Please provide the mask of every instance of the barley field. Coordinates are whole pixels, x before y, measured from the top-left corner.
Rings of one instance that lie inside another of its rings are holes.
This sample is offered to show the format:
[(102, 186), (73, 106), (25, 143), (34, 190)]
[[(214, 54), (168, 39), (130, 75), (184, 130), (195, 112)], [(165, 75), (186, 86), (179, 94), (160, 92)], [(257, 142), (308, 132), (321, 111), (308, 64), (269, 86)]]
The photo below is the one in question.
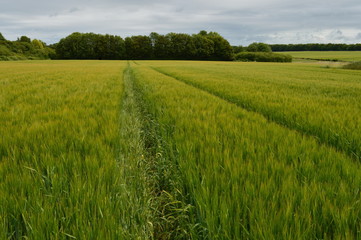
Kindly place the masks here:
[(348, 62), (357, 61), (361, 61), (361, 52), (359, 51), (297, 51), (293, 52), (283, 52), (283, 53), (291, 55), (293, 58), (308, 59), (322, 60), (333, 61), (344, 61)]
[(256, 63), (177, 61), (25, 61), (21, 62), (0, 62), (0, 239), (361, 239), (361, 104), (361, 75), (359, 71), (323, 66), (311, 63)]

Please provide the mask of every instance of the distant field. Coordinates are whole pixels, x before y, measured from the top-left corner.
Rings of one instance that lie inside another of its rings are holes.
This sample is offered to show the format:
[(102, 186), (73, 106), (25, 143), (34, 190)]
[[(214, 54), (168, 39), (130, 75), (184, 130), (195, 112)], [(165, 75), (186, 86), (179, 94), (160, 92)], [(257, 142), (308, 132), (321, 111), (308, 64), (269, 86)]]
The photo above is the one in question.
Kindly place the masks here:
[(361, 61), (361, 51), (301, 51), (299, 52), (283, 52), (281, 53), (289, 54), (293, 57), (296, 58), (313, 59), (320, 60), (325, 59), (323, 60), (338, 61)]
[(361, 108), (361, 84), (359, 71), (325, 67), (311, 63), (260, 63), (173, 61), (31, 61), (25, 62), (0, 62), (0, 239), (282, 239), (361, 239)]

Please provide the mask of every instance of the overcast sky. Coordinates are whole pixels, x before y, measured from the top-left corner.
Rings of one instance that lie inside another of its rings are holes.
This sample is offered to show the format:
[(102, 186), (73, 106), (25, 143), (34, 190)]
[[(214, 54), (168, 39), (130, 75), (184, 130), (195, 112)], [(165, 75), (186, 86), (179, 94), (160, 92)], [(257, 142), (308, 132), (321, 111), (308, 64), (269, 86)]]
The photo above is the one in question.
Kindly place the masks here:
[(124, 37), (134, 35), (147, 35), (152, 32), (163, 34), (171, 32), (184, 33), (197, 33), (201, 30), (216, 31), (226, 38), (233, 45), (247, 45), (252, 42), (281, 43), (309, 43), (313, 42), (326, 43), (354, 43), (361, 42), (361, 0), (246, 0), (154, 0), (150, 1), (142, 0), (0, 0), (0, 31), (8, 40), (14, 40), (22, 35), (43, 40), (47, 43), (54, 43), (73, 32), (82, 32), (107, 33)]

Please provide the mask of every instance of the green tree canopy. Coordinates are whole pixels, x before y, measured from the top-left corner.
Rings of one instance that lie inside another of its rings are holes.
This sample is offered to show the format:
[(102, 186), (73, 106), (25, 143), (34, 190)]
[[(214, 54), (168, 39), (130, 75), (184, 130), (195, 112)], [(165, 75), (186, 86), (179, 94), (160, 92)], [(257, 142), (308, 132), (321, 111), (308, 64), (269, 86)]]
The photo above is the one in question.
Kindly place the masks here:
[(170, 55), (172, 59), (180, 59), (184, 60), (187, 59), (191, 59), (195, 56), (196, 50), (193, 39), (190, 35), (181, 33), (170, 33), (165, 36), (169, 39), (170, 45)]
[(44, 48), (44, 44), (39, 40), (35, 39), (33, 39), (31, 43), (32, 43), (33, 46), (37, 49), (43, 49)]
[(170, 53), (171, 42), (170, 41), (166, 36), (158, 34), (159, 33), (152, 32), (149, 37), (150, 37), (153, 49), (153, 57), (156, 59), (169, 59)]
[(352, 44), (334, 43), (320, 44), (322, 43), (310, 43), (306, 44), (276, 44), (270, 45), (273, 51), (361, 51), (361, 43)]
[(25, 36), (21, 36), (18, 40), (20, 42), (22, 42), (31, 43), (31, 39), (29, 37)]
[(3, 33), (0, 33), (0, 41), (6, 41), (5, 37), (1, 34)]
[(196, 34), (191, 35), (183, 33), (170, 33), (163, 35), (153, 32), (148, 36), (133, 36), (123, 39), (117, 36), (96, 34), (92, 33), (73, 33), (65, 38), (61, 39), (55, 46), (58, 58), (63, 59), (154, 59), (205, 60), (233, 60), (233, 50), (228, 41), (219, 34), (215, 32), (208, 32), (203, 30)]
[(149, 59), (152, 57), (152, 53), (153, 51), (151, 38), (147, 36), (143, 36), (139, 35), (140, 36), (134, 36), (125, 38), (125, 42), (126, 54), (128, 59), (139, 59), (137, 60), (145, 59)]
[(245, 47), (241, 46), (232, 46), (233, 52), (235, 54), (242, 52), (243, 52), (247, 49)]
[(247, 47), (247, 51), (250, 52), (272, 52), (272, 50), (270, 46), (264, 43), (260, 43), (255, 42), (253, 43), (252, 43)]
[(222, 37), (219, 33), (215, 32), (211, 32), (207, 34), (207, 38), (213, 41), (214, 45), (214, 53), (212, 59), (213, 60), (223, 60), (228, 61), (233, 59), (233, 50), (231, 46), (227, 40)]
[(105, 35), (90, 33), (82, 33), (76, 32), (71, 34), (65, 38), (61, 39), (56, 46), (57, 57), (61, 59), (125, 59), (125, 50), (124, 41), (121, 37), (117, 36), (109, 35)]
[(37, 59), (44, 59), (55, 58), (55, 50), (45, 46), (46, 44), (39, 40), (35, 39), (29, 43), (30, 38), (24, 36), (20, 39), (19, 37), (16, 41), (0, 40), (0, 59), (7, 60), (14, 60)]
[(195, 58), (200, 60), (204, 60), (211, 59), (214, 54), (214, 42), (205, 35), (201, 33), (193, 36), (193, 38), (196, 50)]

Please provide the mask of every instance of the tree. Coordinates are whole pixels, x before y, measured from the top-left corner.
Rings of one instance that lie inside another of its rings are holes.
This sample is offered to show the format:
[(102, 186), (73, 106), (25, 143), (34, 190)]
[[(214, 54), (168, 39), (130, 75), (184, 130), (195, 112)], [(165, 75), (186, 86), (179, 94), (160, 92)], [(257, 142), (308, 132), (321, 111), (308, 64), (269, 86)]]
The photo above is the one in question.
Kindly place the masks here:
[(65, 38), (61, 39), (54, 49), (56, 49), (57, 57), (61, 59), (121, 59), (125, 59), (125, 48), (123, 39), (119, 36), (95, 34), (93, 33), (82, 33), (76, 32), (71, 34)]
[(221, 35), (215, 32), (211, 32), (207, 34), (207, 38), (213, 41), (214, 45), (214, 53), (212, 59), (213, 60), (223, 60), (228, 61), (233, 59), (233, 50), (231, 46), (228, 41), (221, 36)]
[(5, 37), (1, 34), (3, 33), (0, 33), (0, 41), (6, 41)]
[[(191, 35), (182, 33), (171, 33), (163, 35), (153, 32), (148, 36), (133, 36), (123, 39), (119, 36), (94, 34), (95, 33), (81, 33), (75, 32), (64, 38), (51, 47), (56, 48), (57, 57), (61, 59), (140, 59), (168, 59), (191, 60), (195, 59), (202, 60), (233, 60), (233, 50), (228, 41), (216, 32), (208, 32), (203, 30), (196, 34)], [(37, 45), (35, 40), (33, 45)]]
[(199, 33), (200, 34), (193, 35), (193, 40), (195, 45), (196, 51), (195, 58), (199, 60), (207, 60), (211, 59), (214, 53), (214, 42), (208, 38), (207, 37), (206, 35)]
[(29, 37), (25, 36), (21, 36), (18, 40), (20, 42), (22, 42), (31, 43), (31, 39)]
[(159, 33), (152, 32), (149, 37), (150, 37), (153, 49), (153, 57), (156, 59), (171, 59), (170, 52), (170, 47), (171, 43), (169, 39), (166, 36), (158, 34)]
[(184, 60), (189, 59), (193, 59), (196, 54), (196, 50), (193, 39), (190, 35), (181, 33), (170, 33), (165, 36), (169, 39), (170, 45), (170, 50), (169, 48), (170, 55), (172, 59), (179, 59)]
[(109, 35), (105, 35), (107, 46), (105, 54), (105, 59), (114, 59), (112, 60), (119, 59), (125, 59), (126, 57), (126, 53), (124, 40), (119, 36)]
[[(19, 37), (16, 41), (4, 40), (2, 34), (0, 34), (0, 57), (6, 60), (7, 59), (11, 60), (18, 59), (45, 59), (54, 58), (55, 52), (54, 50), (46, 46), (42, 41), (35, 39), (29, 43), (30, 38), (25, 37), (27, 36), (22, 36), (21, 41)], [(7, 58), (10, 56), (12, 58)]]
[(56, 47), (56, 51), (59, 59), (78, 59), (79, 57), (79, 53), (78, 55), (79, 50), (79, 46), (78, 46), (80, 41), (81, 35), (79, 32), (75, 32), (70, 35), (60, 40)]
[(250, 52), (272, 52), (272, 50), (270, 46), (264, 43), (260, 43), (255, 42), (253, 43), (252, 43), (247, 47), (247, 51)]
[(34, 39), (33, 39), (31, 43), (32, 43), (33, 46), (37, 49), (44, 49), (44, 45), (43, 44), (40, 40)]
[(207, 36), (208, 35), (207, 31), (203, 30), (202, 30), (197, 34), (203, 36)]
[(232, 46), (233, 52), (235, 54), (242, 52), (246, 51), (245, 50), (245, 47), (241, 46)]
[(361, 49), (361, 44), (340, 44), (330, 43), (324, 44), (316, 43), (318, 44), (313, 43), (309, 43), (307, 44), (276, 44), (270, 45), (273, 51), (360, 51)]
[(130, 59), (136, 60), (151, 59), (153, 50), (152, 45), (151, 39), (147, 36), (143, 36), (139, 35), (140, 36), (134, 36), (125, 38), (125, 46), (127, 58)]

